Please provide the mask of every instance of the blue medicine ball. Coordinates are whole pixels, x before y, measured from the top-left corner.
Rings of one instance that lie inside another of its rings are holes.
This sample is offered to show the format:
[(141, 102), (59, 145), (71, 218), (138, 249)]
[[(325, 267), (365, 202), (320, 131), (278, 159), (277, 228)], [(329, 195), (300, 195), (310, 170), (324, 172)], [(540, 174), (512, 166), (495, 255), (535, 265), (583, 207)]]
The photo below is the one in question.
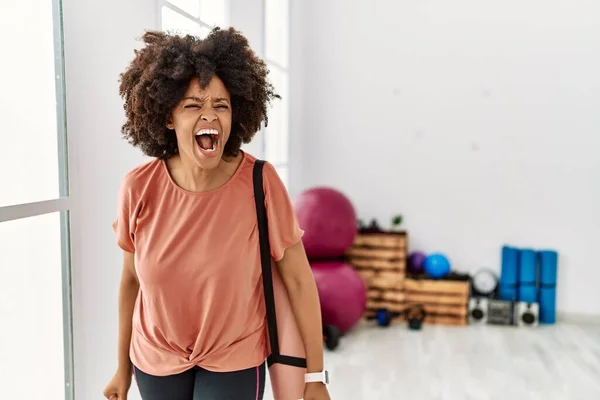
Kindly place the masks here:
[(424, 270), (427, 275), (432, 278), (437, 279), (442, 278), (449, 274), (451, 269), (450, 263), (448, 259), (444, 255), (439, 253), (435, 253), (427, 256), (424, 262)]

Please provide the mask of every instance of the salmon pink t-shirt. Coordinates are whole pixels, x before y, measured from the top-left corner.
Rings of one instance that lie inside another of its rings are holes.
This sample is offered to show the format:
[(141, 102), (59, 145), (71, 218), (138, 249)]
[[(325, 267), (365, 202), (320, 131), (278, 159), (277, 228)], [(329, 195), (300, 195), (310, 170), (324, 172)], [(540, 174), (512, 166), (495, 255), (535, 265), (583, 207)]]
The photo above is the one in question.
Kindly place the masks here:
[[(220, 372), (240, 370), (257, 366), (265, 361), (267, 349), (266, 315), (261, 275), (257, 220), (254, 199), (252, 173), (256, 158), (243, 152), (243, 159), (235, 173), (226, 184), (215, 190), (204, 192), (188, 192), (174, 182), (164, 161), (156, 159), (134, 169), (125, 176), (120, 189), (117, 221), (113, 222), (118, 244), (124, 250), (135, 254), (136, 272), (141, 285), (134, 309), (130, 358), (136, 367), (149, 374), (163, 376), (182, 372), (194, 366)], [(284, 185), (271, 164), (266, 163), (263, 172), (266, 208), (269, 220), (269, 237), (273, 260), (280, 261), (286, 248), (298, 242), (302, 236), (290, 199)]]

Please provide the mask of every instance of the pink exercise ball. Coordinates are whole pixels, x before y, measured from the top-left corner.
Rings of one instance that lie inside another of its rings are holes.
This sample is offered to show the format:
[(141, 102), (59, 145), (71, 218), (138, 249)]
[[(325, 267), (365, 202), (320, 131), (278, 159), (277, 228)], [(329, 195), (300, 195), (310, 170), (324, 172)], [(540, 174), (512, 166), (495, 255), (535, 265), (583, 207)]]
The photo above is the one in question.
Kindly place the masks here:
[(320, 187), (307, 190), (301, 193), (294, 201), (294, 208), (298, 218), (300, 226), (304, 231), (303, 242), (307, 255), (311, 259), (317, 259), (336, 258), (341, 256), (352, 246), (357, 230), (357, 218), (353, 205), (346, 196), (339, 191), (331, 188)]
[(311, 265), (319, 294), (323, 324), (335, 326), (342, 333), (347, 332), (359, 322), (365, 313), (367, 300), (367, 294), (366, 287), (362, 279), (351, 266), (343, 262), (333, 261), (329, 262), (312, 262)]

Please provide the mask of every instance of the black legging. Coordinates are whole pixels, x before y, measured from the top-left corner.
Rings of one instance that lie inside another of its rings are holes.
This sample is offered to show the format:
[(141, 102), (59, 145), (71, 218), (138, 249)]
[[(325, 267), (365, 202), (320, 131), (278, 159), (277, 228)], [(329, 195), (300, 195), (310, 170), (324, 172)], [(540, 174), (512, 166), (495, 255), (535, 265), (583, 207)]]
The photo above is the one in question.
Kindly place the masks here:
[(141, 396), (143, 400), (262, 400), (264, 392), (265, 378), (265, 364), (256, 367), (234, 372), (213, 372), (197, 367), (179, 374), (167, 376), (153, 376), (145, 373), (134, 366), (135, 377)]

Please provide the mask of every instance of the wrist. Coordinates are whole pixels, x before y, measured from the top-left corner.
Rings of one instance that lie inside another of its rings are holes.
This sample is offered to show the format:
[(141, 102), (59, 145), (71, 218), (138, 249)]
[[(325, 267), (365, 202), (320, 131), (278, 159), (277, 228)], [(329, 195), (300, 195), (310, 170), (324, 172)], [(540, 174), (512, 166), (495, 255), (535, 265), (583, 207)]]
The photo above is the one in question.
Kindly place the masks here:
[(321, 353), (320, 355), (316, 355), (312, 357), (307, 357), (307, 373), (313, 373), (322, 372), (324, 369), (324, 365), (323, 356)]
[(306, 373), (319, 373), (323, 371), (324, 369), (324, 365), (321, 363), (319, 366), (318, 364), (312, 365), (308, 365), (307, 363), (307, 368)]
[(127, 363), (126, 363), (121, 364), (120, 362), (117, 368), (117, 374), (120, 375), (130, 376), (133, 372), (132, 364), (129, 362)]

